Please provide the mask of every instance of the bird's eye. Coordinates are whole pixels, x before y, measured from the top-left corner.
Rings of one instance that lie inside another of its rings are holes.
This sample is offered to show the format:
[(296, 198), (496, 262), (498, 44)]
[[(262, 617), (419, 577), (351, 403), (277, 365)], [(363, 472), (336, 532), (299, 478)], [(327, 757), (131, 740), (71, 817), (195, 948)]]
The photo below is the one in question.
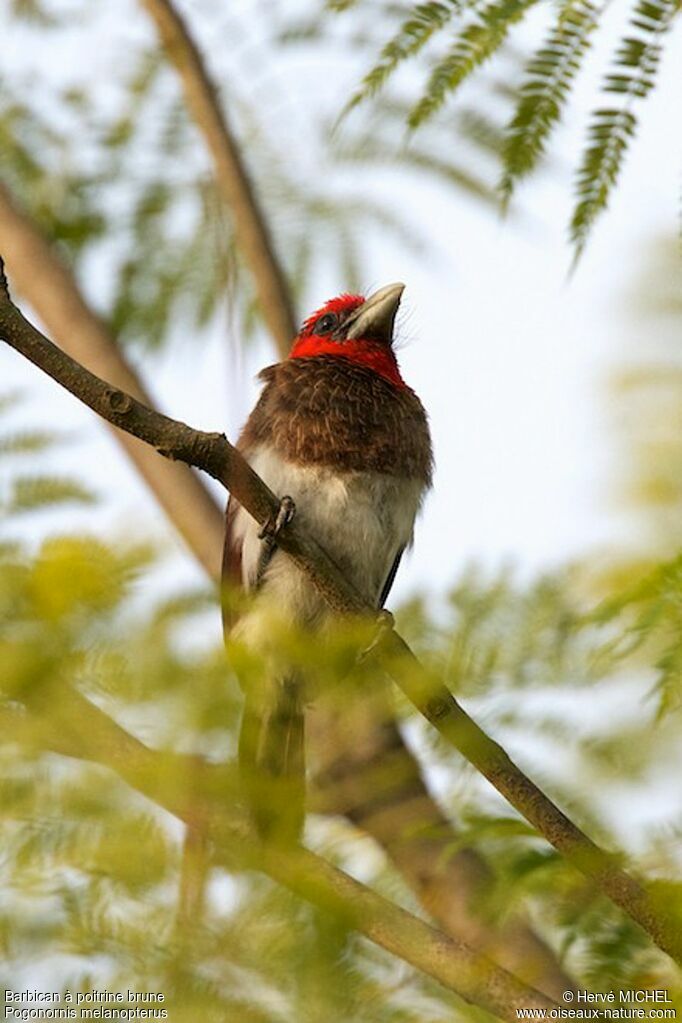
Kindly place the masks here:
[(332, 332), (338, 326), (338, 318), (336, 314), (330, 313), (326, 313), (319, 318), (314, 324), (313, 333), (317, 335), (324, 335)]

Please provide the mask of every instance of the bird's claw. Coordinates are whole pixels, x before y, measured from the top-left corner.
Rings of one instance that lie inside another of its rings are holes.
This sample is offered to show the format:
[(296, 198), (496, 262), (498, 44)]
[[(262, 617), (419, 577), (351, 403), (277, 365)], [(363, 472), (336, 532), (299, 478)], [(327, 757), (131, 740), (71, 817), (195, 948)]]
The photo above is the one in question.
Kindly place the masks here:
[(359, 656), (359, 661), (362, 662), (382, 643), (386, 635), (394, 630), (395, 622), (393, 614), (385, 608), (378, 611), (375, 620), (376, 630), (374, 635), (368, 646), (363, 649)]
[(280, 532), (292, 519), (295, 513), (296, 508), (293, 499), (288, 496), (283, 496), (279, 502), (279, 506), (275, 515), (270, 517), (263, 525), (258, 535), (259, 539), (267, 541), (269, 544), (274, 545)]
[(260, 588), (265, 572), (269, 565), (275, 549), (279, 533), (293, 518), (295, 511), (295, 504), (292, 498), (284, 495), (279, 502), (278, 511), (264, 523), (258, 534), (259, 539), (263, 542), (258, 561), (255, 580), (255, 587)]

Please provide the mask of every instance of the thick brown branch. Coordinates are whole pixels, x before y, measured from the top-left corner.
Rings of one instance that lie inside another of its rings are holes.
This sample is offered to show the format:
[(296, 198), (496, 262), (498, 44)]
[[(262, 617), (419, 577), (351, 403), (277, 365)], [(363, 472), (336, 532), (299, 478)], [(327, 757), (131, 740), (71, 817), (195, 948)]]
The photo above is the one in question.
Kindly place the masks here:
[[(440, 731), (546, 839), (647, 931), (660, 948), (682, 961), (682, 925), (666, 907), (654, 904), (649, 893), (620, 867), (616, 858), (599, 847), (574, 825), (463, 710), (443, 683), (429, 673), (395, 632), (385, 632), (376, 655), (418, 710)], [(277, 511), (278, 500), (223, 435), (200, 432), (151, 410), (123, 392), (107, 385), (58, 349), (23, 317), (10, 301), (3, 273), (0, 269), (0, 337), (107, 420), (146, 441), (168, 456), (205, 470), (226, 486), (261, 525)], [(302, 533), (295, 520), (278, 534), (278, 544), (305, 570), (333, 609), (343, 614), (374, 614), (324, 551), (312, 538)]]
[[(227, 770), (196, 762), (188, 773), (187, 758), (151, 750), (130, 735), (76, 691), (65, 685), (51, 698), (47, 717), (38, 711), (29, 726), (21, 712), (9, 710), (0, 714), (4, 732), (67, 756), (83, 759), (111, 768), (130, 785), (180, 819), (191, 824), (199, 812), (208, 829), (213, 861), (232, 869), (257, 868), (312, 903), (332, 913), (377, 944), (443, 984), (464, 999), (503, 1019), (515, 1021), (517, 1008), (553, 1010), (557, 1005), (463, 944), (449, 938), (356, 881), (315, 854), (301, 848), (286, 850), (261, 847), (251, 832), (248, 819), (229, 798), (232, 777)], [(183, 783), (191, 773), (192, 790)], [(197, 796), (196, 780), (200, 781), (201, 797)]]
[(281, 355), (285, 356), (297, 331), (297, 326), (290, 293), (284, 272), (276, 256), (274, 246), (238, 146), (234, 139), (226, 116), (198, 49), (186, 25), (170, 0), (141, 0), (155, 24), (161, 41), (181, 80), (187, 106), (204, 137), (214, 162), (217, 185), (232, 216), (239, 252), (253, 277), (263, 317)]
[[(106, 326), (87, 305), (70, 271), (31, 221), (12, 200), (6, 188), (0, 182), (0, 247), (17, 288), (36, 311), (50, 333), (67, 352), (94, 372), (147, 405), (152, 402), (143, 384), (123, 356)], [(198, 475), (186, 465), (170, 463), (133, 435), (113, 428), (114, 435), (192, 552), (214, 580), (219, 580), (224, 520), (223, 513)]]

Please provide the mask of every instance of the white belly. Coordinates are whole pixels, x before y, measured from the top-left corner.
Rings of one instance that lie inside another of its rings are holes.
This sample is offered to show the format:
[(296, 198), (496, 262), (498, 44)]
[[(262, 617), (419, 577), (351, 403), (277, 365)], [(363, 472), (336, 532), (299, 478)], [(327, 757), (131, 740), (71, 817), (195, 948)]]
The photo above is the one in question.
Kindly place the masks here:
[[(260, 446), (247, 457), (250, 464), (278, 497), (289, 495), (296, 504), (296, 522), (323, 546), (369, 603), (375, 607), (398, 550), (411, 543), (414, 523), (423, 495), (423, 484), (416, 480), (405, 480), (379, 473), (349, 472), (341, 475), (325, 467), (304, 467), (285, 461), (268, 446)], [(303, 572), (282, 552), (275, 552), (262, 581), (257, 604), (264, 602), (302, 625), (314, 623), (324, 611), (324, 602)], [(234, 522), (234, 540), (242, 546), (242, 571), (245, 588), (251, 588), (256, 577), (261, 542), (258, 538), (259, 527), (247, 512), (240, 508)], [(245, 639), (255, 624), (252, 611), (238, 626), (239, 635)]]

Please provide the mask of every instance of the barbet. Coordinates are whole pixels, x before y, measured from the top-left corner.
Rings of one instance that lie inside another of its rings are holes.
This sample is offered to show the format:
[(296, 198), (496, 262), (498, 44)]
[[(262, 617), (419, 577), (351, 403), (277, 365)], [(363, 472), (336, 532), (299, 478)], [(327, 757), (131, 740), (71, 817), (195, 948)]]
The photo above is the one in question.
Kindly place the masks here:
[[(415, 519), (431, 481), (432, 451), (426, 414), (420, 400), (402, 379), (393, 345), (395, 320), (404, 287), (393, 283), (367, 298), (345, 294), (328, 302), (305, 321), (286, 360), (263, 370), (259, 376), (265, 385), (237, 443), (242, 454), (275, 494), (286, 499), (282, 506), (283, 519), (294, 508), (298, 525), (316, 539), (369, 604), (381, 609), (390, 590), (404, 549), (411, 543)], [(238, 756), (252, 812), (262, 838), (295, 841), (303, 822), (305, 787), (303, 688), (299, 675), (279, 668), (273, 676), (247, 682)], [(320, 630), (331, 614), (308, 577), (260, 531), (256, 522), (232, 497), (228, 503), (224, 565), (225, 588), (242, 586), (255, 597), (238, 621), (227, 611), (224, 622), (231, 637), (262, 653), (272, 640), (272, 615), (277, 614), (303, 630)]]

